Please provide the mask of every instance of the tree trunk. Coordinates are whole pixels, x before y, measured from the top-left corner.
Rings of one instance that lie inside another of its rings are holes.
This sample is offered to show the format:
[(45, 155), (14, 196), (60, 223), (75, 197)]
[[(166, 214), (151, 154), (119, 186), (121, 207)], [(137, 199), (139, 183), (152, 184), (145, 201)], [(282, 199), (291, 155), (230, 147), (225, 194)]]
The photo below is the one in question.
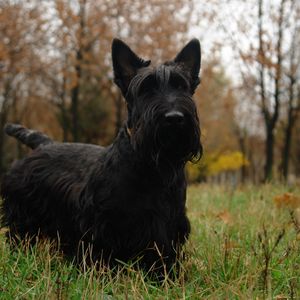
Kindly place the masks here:
[(2, 105), (0, 112), (0, 178), (1, 178), (5, 170), (4, 159), (4, 148), (5, 138), (4, 127), (7, 121), (8, 115), (8, 111), (9, 111), (8, 107), (10, 91), (11, 90), (9, 82), (6, 82), (4, 92), (2, 96), (3, 96), (3, 100)]
[(268, 126), (266, 129), (267, 133), (266, 139), (265, 154), (266, 158), (265, 167), (265, 173), (264, 182), (269, 181), (272, 179), (273, 171), (273, 159), (274, 139), (274, 131), (272, 127)]
[(80, 49), (79, 49), (76, 54), (76, 65), (75, 69), (76, 73), (76, 81), (77, 79), (76, 85), (72, 88), (71, 93), (71, 104), (72, 124), (72, 128), (73, 142), (78, 142), (79, 132), (79, 115), (78, 110), (79, 94), (80, 88), (81, 70), (81, 66), (82, 54)]
[(61, 96), (61, 104), (60, 106), (62, 118), (63, 139), (63, 142), (66, 142), (68, 138), (68, 121), (66, 107), (65, 99), (66, 95), (66, 77), (64, 76), (63, 80), (63, 84)]
[(4, 150), (5, 138), (4, 127), (7, 121), (7, 110), (3, 107), (2, 106), (2, 110), (0, 113), (0, 179), (5, 170), (4, 157), (5, 159)]
[(71, 92), (71, 102), (72, 124), (72, 129), (73, 141), (76, 142), (79, 140), (79, 113), (78, 106), (79, 102), (80, 84), (82, 72), (83, 53), (84, 49), (84, 41), (85, 29), (86, 25), (85, 20), (86, 0), (80, 0), (79, 17), (80, 18), (79, 25), (79, 33), (78, 48), (76, 51), (76, 57), (75, 72), (77, 81), (75, 86)]
[(243, 156), (243, 163), (241, 169), (241, 183), (244, 183), (246, 179), (246, 160), (246, 133), (244, 132), (240, 133), (238, 133), (238, 139), (240, 150)]
[(298, 31), (296, 29), (293, 36), (293, 42), (291, 47), (289, 72), (288, 76), (289, 80), (289, 94), (288, 107), (287, 124), (284, 133), (285, 133), (284, 138), (284, 145), (282, 153), (282, 175), (285, 182), (287, 181), (289, 169), (290, 151), (291, 148), (293, 127), (295, 123), (297, 116), (297, 111), (300, 107), (300, 94), (299, 92), (298, 101), (299, 103), (294, 103), (297, 97), (295, 97), (295, 86), (297, 82), (297, 62), (295, 62), (295, 53), (297, 49), (298, 44), (297, 43), (298, 39), (297, 38)]
[(283, 178), (286, 182), (287, 180), (289, 168), (289, 160), (291, 144), (291, 140), (293, 124), (292, 122), (289, 122), (288, 126), (286, 128), (285, 133), (284, 146), (282, 156), (282, 172)]
[(3, 150), (4, 148), (4, 133), (3, 129), (4, 125), (3, 124), (2, 119), (1, 117), (0, 134), (0, 179), (1, 177), (1, 176), (4, 172), (4, 154), (3, 156), (4, 152)]
[(258, 0), (258, 20), (259, 42), (259, 56), (259, 80), (261, 92), (262, 113), (265, 121), (266, 137), (265, 151), (266, 157), (265, 171), (265, 175), (264, 180), (269, 182), (272, 178), (273, 172), (273, 162), (274, 148), (273, 150), (275, 144), (274, 139), (274, 130), (276, 126), (278, 120), (280, 108), (280, 98), (281, 94), (280, 87), (282, 72), (282, 53), (283, 29), (283, 22), (284, 8), (285, 0), (281, 0), (279, 16), (278, 23), (278, 38), (276, 46), (276, 64), (274, 80), (274, 111), (272, 112), (270, 108), (270, 100), (268, 103), (267, 100), (265, 85), (265, 57), (266, 59), (263, 38), (263, 29), (262, 25), (263, 19), (263, 0)]

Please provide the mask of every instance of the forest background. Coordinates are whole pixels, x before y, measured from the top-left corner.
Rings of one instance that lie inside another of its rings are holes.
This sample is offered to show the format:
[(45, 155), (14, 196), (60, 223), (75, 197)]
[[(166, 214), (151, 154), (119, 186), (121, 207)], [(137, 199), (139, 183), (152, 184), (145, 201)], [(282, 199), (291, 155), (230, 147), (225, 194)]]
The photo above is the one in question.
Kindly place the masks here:
[(192, 182), (202, 181), (237, 184), (241, 182), (259, 183), (272, 180), (286, 181), (296, 184), (300, 176), (300, 2), (296, 0), (251, 0), (247, 1), (229, 0), (216, 1), (176, 0), (71, 0), (0, 0), (0, 176), (7, 170), (12, 161), (25, 155), (28, 150), (14, 140), (4, 135), (3, 128), (6, 122), (18, 123), (44, 132), (59, 141), (81, 142), (107, 145), (112, 142), (127, 115), (125, 103), (113, 82), (111, 59), (111, 42), (114, 37), (122, 38), (142, 58), (151, 59), (154, 63), (172, 59), (190, 38), (195, 37), (201, 41), (202, 53), (201, 86), (197, 89), (195, 99), (200, 115), (204, 155), (199, 164), (187, 166), (188, 179)]

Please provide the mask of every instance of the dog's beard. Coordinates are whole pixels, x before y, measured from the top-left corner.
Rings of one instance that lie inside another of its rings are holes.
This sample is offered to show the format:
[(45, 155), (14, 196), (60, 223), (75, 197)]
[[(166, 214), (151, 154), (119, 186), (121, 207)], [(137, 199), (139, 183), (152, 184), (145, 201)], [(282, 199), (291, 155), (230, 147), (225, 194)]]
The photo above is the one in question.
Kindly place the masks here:
[(172, 162), (184, 162), (198, 160), (201, 154), (200, 137), (200, 133), (199, 126), (197, 120), (194, 123), (192, 119), (186, 119), (184, 125), (171, 125), (161, 126), (158, 128), (157, 143), (160, 146), (161, 152), (164, 158)]
[(200, 130), (198, 120), (197, 118), (187, 118), (183, 126), (168, 126), (161, 122), (161, 117), (152, 114), (153, 118), (146, 122), (140, 122), (134, 131), (134, 135), (132, 138), (133, 146), (136, 152), (152, 162), (159, 168), (162, 166), (168, 166), (172, 169), (184, 166), (187, 161), (197, 161), (201, 157), (202, 151), (202, 147), (200, 141)]

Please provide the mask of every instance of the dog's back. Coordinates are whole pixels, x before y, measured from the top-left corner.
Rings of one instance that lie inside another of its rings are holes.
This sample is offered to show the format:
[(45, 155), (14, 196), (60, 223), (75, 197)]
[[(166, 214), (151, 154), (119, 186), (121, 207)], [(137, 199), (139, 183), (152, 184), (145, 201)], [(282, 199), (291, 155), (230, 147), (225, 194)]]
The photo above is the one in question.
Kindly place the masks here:
[[(76, 243), (81, 238), (77, 236), (79, 231), (76, 227), (76, 221), (80, 196), (93, 170), (95, 165), (101, 165), (101, 159), (105, 154), (106, 148), (90, 144), (70, 143), (56, 143), (46, 136), (38, 137), (38, 132), (28, 130), (31, 134), (36, 134), (35, 141), (45, 141), (39, 144), (35, 143), (36, 149), (29, 155), (23, 159), (16, 162), (11, 169), (4, 177), (1, 186), (1, 193), (3, 198), (2, 211), (2, 225), (10, 228), (10, 237), (18, 239), (22, 239), (26, 236), (32, 238), (36, 236), (39, 232), (46, 236), (57, 238), (57, 234), (67, 232), (69, 236), (61, 237), (66, 243)], [(22, 127), (20, 126), (19, 132), (27, 130)]]

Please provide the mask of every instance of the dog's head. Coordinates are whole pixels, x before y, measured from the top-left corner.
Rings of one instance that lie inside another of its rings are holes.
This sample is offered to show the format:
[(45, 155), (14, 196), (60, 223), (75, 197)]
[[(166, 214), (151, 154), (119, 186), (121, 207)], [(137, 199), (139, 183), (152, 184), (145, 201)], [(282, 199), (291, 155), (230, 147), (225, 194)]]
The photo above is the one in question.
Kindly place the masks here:
[(112, 56), (114, 72), (114, 81), (119, 87), (127, 103), (128, 113), (127, 125), (132, 145), (136, 151), (151, 158), (157, 163), (164, 161), (183, 163), (199, 158), (202, 152), (202, 147), (200, 141), (200, 130), (196, 107), (192, 97), (199, 82), (199, 74), (201, 59), (201, 54), (199, 41), (195, 39), (191, 40), (177, 55), (174, 60), (169, 61), (155, 67), (150, 67), (150, 62), (139, 58), (122, 40), (114, 39), (112, 46)]

